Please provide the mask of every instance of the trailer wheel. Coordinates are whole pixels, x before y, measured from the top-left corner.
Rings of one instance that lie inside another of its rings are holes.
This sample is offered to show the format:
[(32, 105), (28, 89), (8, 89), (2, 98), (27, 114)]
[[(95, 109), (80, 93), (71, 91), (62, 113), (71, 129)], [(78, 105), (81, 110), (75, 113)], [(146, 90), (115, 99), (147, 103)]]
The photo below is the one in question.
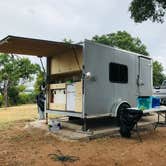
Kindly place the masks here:
[(127, 103), (122, 103), (119, 107), (117, 111), (117, 121), (119, 126), (120, 124), (120, 117), (121, 113), (124, 109), (132, 107)]

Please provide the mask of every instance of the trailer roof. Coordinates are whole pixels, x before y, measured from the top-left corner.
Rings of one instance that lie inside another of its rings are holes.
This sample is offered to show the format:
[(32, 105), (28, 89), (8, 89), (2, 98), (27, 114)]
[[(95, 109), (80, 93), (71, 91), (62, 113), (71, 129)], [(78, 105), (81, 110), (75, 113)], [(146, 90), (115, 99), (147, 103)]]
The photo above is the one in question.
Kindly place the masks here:
[(65, 51), (72, 48), (82, 48), (82, 45), (74, 44), (70, 44), (62, 42), (58, 42), (45, 40), (36, 39), (20, 37), (15, 36), (11, 36), (9, 35), (0, 41), (0, 52), (5, 53), (21, 54), (26, 55), (30, 55), (42, 57), (42, 56), (47, 57), (55, 55)]
[(134, 52), (127, 50), (122, 49), (117, 47), (104, 44), (95, 42), (96, 41), (86, 40), (84, 41), (92, 44), (97, 45), (108, 48), (112, 48), (112, 49), (127, 53), (131, 53), (130, 54), (145, 58), (146, 59), (152, 60), (150, 59), (153, 59), (149, 56), (148, 56)]

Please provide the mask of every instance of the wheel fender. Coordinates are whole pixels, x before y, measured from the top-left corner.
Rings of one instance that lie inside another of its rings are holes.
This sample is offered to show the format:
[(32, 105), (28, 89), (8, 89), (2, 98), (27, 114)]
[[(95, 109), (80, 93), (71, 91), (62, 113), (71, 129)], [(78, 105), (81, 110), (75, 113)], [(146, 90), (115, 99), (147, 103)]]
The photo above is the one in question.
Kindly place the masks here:
[(125, 103), (129, 105), (130, 105), (127, 101), (123, 100), (121, 100), (117, 102), (113, 105), (112, 110), (112, 116), (115, 117), (117, 116), (118, 108), (119, 108), (121, 104)]

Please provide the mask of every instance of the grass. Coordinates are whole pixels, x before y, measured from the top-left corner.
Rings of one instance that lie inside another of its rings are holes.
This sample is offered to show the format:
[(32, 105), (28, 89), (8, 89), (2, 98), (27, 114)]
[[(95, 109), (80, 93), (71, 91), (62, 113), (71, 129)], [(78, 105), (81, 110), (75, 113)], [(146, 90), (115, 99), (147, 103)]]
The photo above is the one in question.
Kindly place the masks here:
[(66, 162), (74, 162), (80, 159), (78, 158), (80, 157), (66, 155), (50, 154), (47, 156), (50, 156), (51, 159), (55, 161)]
[(38, 115), (37, 111), (37, 107), (36, 104), (28, 104), (26, 105), (18, 106), (14, 107), (2, 108), (0, 108), (0, 130), (6, 129), (7, 128), (11, 126), (14, 122), (22, 120), (26, 121), (27, 120), (33, 120), (37, 119)]

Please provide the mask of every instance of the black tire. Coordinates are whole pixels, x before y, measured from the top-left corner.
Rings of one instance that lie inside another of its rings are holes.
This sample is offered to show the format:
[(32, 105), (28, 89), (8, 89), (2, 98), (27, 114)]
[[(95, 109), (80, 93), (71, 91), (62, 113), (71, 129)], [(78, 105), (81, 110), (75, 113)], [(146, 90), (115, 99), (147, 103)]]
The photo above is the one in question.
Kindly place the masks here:
[(122, 103), (119, 107), (117, 113), (117, 122), (119, 126), (120, 124), (120, 117), (121, 113), (124, 109), (132, 107), (127, 103)]

